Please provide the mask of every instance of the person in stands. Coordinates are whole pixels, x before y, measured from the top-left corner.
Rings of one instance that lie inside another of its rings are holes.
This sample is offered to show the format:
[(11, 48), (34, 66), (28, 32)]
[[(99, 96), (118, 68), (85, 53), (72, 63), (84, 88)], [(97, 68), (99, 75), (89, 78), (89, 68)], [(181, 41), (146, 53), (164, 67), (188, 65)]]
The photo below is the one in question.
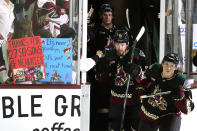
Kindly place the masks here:
[(2, 44), (6, 42), (7, 40), (12, 38), (14, 30), (14, 26), (13, 24), (14, 18), (15, 20), (13, 9), (14, 11), (14, 4), (9, 0), (1, 0), (0, 3), (0, 28), (1, 26), (0, 31), (0, 83), (9, 83), (9, 78), (7, 74), (9, 72), (6, 69), (5, 60), (4, 62), (2, 48)]
[[(15, 21), (14, 22), (14, 34), (12, 38), (13, 39), (17, 39), (22, 38), (29, 37), (33, 36), (32, 29), (32, 22), (28, 20), (25, 18), (21, 19), (19, 19)], [(8, 54), (8, 42), (6, 42), (2, 45), (3, 57), (4, 61), (5, 61), (6, 68), (8, 72), (7, 74), (9, 79), (9, 83), (12, 82), (13, 82), (12, 73), (11, 67)]]

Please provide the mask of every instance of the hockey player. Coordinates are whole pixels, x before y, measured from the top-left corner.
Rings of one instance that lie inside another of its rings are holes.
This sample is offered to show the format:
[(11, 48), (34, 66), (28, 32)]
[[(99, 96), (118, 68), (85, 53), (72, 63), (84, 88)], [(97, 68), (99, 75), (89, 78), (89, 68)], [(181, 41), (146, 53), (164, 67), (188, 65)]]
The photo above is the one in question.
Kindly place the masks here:
[[(110, 125), (111, 131), (120, 131), (124, 100), (125, 96), (125, 93), (129, 76), (130, 74), (131, 78), (129, 82), (129, 84), (128, 97), (126, 105), (126, 112), (124, 122), (124, 130), (127, 131), (132, 131), (132, 128), (136, 130), (137, 131), (138, 124), (139, 120), (138, 113), (138, 108), (137, 93), (136, 88), (137, 90), (137, 80), (138, 80), (142, 67), (144, 70), (145, 64), (145, 54), (140, 49), (136, 48), (133, 50), (133, 48), (129, 47), (129, 39), (128, 32), (124, 30), (117, 30), (113, 36), (113, 40), (114, 48), (111, 49), (113, 50), (106, 50), (103, 55), (102, 51), (97, 51), (97, 56), (99, 56), (98, 62), (97, 60), (98, 57), (93, 58), (97, 61), (96, 66), (96, 76), (97, 80), (102, 81), (106, 81), (104, 82), (109, 83), (102, 88), (110, 89), (110, 96), (109, 100), (110, 102), (109, 113)], [(133, 55), (131, 54), (134, 50), (134, 54)], [(133, 61), (132, 63), (130, 62)], [(102, 99), (104, 98), (99, 98)]]
[[(194, 106), (193, 102), (191, 100), (191, 91), (184, 91), (184, 89), (189, 85), (185, 84), (187, 83), (186, 79), (183, 75), (178, 69), (177, 66), (179, 62), (179, 59), (176, 53), (168, 53), (166, 56), (165, 55), (161, 64), (154, 64), (147, 69), (143, 78), (141, 82), (143, 86), (140, 91), (139, 89), (139, 94), (152, 95), (153, 97), (143, 98), (141, 97), (142, 104), (140, 110), (139, 114), (141, 118), (139, 126), (139, 131), (157, 131), (159, 128), (159, 131), (178, 131), (180, 130), (181, 120), (181, 112), (185, 114), (193, 110)], [(160, 95), (156, 95), (154, 96), (154, 94), (158, 93), (162, 93), (163, 92), (171, 92), (170, 94)]]
[(95, 54), (97, 50), (104, 50), (106, 48), (110, 49), (110, 46), (109, 46), (112, 41), (112, 39), (115, 29), (116, 31), (116, 27), (113, 23), (113, 11), (110, 5), (108, 4), (102, 4), (99, 11), (99, 15), (101, 20), (101, 22), (97, 23), (90, 23), (88, 26), (88, 36), (89, 40), (88, 45), (88, 54), (91, 58)]
[[(116, 27), (113, 23), (113, 11), (110, 5), (108, 4), (102, 4), (99, 10), (99, 14), (101, 22), (95, 23), (89, 23), (88, 26), (88, 44), (87, 53), (88, 57), (91, 57), (95, 55), (97, 50), (103, 50), (108, 49), (106, 50), (112, 49), (113, 44), (112, 43), (112, 39), (115, 29), (116, 31)], [(108, 108), (109, 104), (108, 100), (109, 98), (110, 90), (103, 87), (105, 86), (102, 85), (107, 85), (107, 83), (95, 80), (95, 74), (93, 70), (88, 71), (88, 81), (91, 82), (91, 109), (91, 130), (102, 130), (106, 129), (108, 125), (107, 126), (106, 118), (108, 118)], [(91, 10), (89, 14), (91, 16), (92, 12)], [(90, 9), (93, 10), (93, 8)]]

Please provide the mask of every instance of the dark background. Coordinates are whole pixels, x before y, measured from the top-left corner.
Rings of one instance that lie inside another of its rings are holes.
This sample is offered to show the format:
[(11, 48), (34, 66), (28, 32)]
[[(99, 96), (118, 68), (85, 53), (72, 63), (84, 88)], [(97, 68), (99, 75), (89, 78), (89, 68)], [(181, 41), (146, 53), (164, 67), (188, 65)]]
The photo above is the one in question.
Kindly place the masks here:
[(139, 42), (138, 41), (137, 47), (144, 51), (146, 55), (148, 60), (147, 64), (151, 64), (155, 62), (158, 62), (158, 58), (159, 40), (159, 20), (156, 15), (160, 12), (160, 0), (88, 0), (88, 8), (90, 9), (91, 6), (95, 9), (94, 14), (92, 21), (95, 22), (99, 22), (100, 20), (98, 14), (99, 7), (104, 3), (107, 3), (111, 5), (114, 11), (114, 19), (113, 23), (116, 25), (120, 25), (119, 24), (128, 26), (127, 25), (126, 17), (126, 13), (125, 13), (127, 8), (129, 9), (129, 13), (130, 25), (131, 26), (130, 31), (133, 35), (135, 39), (142, 26), (144, 26), (146, 30), (145, 34), (143, 36)]

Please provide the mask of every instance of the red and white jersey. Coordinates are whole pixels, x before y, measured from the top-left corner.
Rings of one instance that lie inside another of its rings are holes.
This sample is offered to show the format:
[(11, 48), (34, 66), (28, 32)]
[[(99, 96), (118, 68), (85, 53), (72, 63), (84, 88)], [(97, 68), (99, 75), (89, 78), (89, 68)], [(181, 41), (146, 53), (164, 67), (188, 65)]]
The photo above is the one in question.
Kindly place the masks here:
[(44, 4), (48, 2), (53, 4), (56, 5), (56, 0), (37, 0), (37, 4), (39, 8), (41, 8), (45, 5)]
[(67, 24), (69, 20), (68, 17), (68, 15), (66, 14), (62, 15), (61, 14), (59, 18), (51, 18), (47, 21), (45, 23), (43, 27), (45, 29), (50, 30), (50, 31), (53, 36), (53, 37), (57, 37), (60, 33), (60, 26), (64, 24)]
[[(61, 12), (61, 8), (58, 6), (56, 6), (56, 0), (26, 0), (26, 5), (30, 5), (35, 2), (32, 19), (33, 32), (34, 34), (40, 29), (45, 29), (50, 30), (51, 34), (52, 32), (53, 37), (55, 37), (60, 34), (60, 26), (64, 24), (67, 24), (69, 20), (67, 14), (62, 14)], [(42, 20), (44, 19), (39, 19), (42, 17), (47, 14), (48, 14), (49, 18)], [(26, 8), (25, 10), (27, 10)]]

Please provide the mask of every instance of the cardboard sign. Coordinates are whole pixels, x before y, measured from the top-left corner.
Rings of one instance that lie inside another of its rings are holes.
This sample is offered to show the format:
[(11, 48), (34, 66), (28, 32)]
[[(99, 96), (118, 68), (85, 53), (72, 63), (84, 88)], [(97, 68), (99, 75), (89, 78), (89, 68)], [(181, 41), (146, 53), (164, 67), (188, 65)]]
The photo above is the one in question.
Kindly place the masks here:
[(29, 81), (38, 80), (42, 78), (45, 78), (45, 72), (43, 55), (41, 41), (40, 36), (37, 36), (33, 37), (29, 37), (25, 38), (8, 40), (8, 53), (10, 60), (11, 67), (12, 69), (14, 82), (18, 82)]
[(44, 57), (44, 61), (46, 72), (46, 79), (42, 79), (41, 81), (48, 82), (72, 82), (72, 70), (73, 56), (72, 49), (73, 51), (72, 44), (72, 39), (70, 38), (67, 39), (63, 38), (41, 38), (42, 45)]
[(19, 89), (14, 89), (1, 89), (0, 94), (0, 99), (1, 103), (0, 110), (0, 129), (3, 131), (54, 131), (58, 130), (73, 131), (80, 131), (80, 103), (81, 89), (54, 89), (56, 88), (50, 89)]

